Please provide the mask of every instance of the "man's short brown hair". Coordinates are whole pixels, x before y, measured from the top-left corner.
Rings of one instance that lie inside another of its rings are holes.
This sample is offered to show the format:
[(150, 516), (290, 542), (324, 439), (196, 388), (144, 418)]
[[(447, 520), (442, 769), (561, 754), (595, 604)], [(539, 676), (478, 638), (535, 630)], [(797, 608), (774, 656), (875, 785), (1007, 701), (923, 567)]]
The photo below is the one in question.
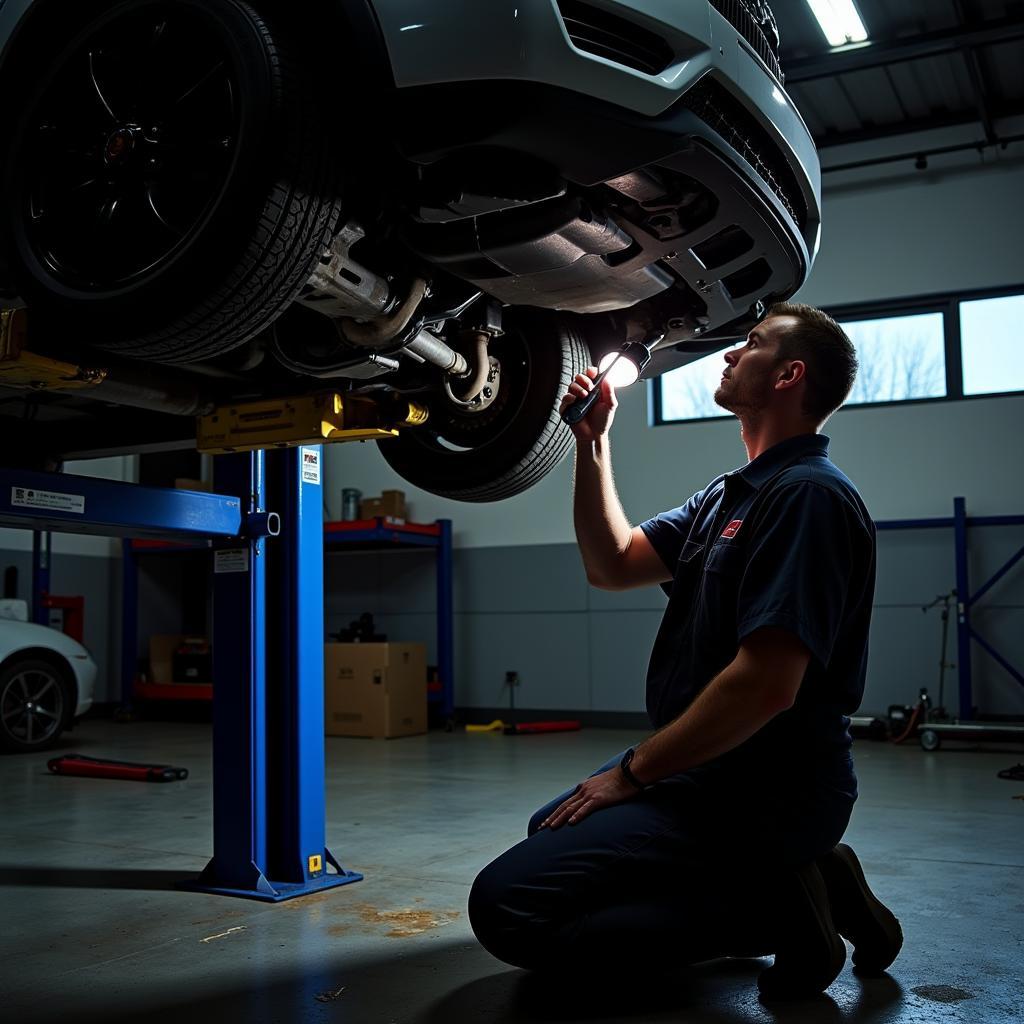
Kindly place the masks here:
[(778, 335), (778, 350), (781, 359), (799, 359), (805, 363), (807, 384), (803, 402), (803, 411), (821, 423), (831, 415), (846, 399), (853, 385), (858, 367), (856, 352), (848, 336), (834, 319), (819, 309), (803, 303), (779, 302), (769, 307), (765, 317), (782, 316), (794, 317), (797, 323)]

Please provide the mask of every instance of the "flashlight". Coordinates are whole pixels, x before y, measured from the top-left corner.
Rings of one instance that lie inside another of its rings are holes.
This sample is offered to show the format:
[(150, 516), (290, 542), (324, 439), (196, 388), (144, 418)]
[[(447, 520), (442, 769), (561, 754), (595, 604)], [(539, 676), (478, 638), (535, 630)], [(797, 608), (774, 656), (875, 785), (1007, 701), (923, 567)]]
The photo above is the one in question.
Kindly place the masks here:
[(619, 349), (608, 353), (602, 358), (597, 376), (594, 380), (592, 389), (584, 398), (578, 399), (568, 406), (562, 415), (563, 421), (570, 425), (578, 423), (585, 417), (600, 395), (602, 382), (607, 378), (614, 387), (624, 387), (636, 382), (651, 357), (651, 351), (664, 337), (664, 333), (656, 332), (643, 341), (627, 342)]

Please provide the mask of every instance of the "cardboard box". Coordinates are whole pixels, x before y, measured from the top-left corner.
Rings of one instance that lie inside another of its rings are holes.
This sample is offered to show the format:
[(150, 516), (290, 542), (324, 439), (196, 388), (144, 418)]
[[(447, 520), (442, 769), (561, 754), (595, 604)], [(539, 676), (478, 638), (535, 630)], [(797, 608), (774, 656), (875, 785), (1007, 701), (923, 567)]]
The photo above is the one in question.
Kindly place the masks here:
[(156, 684), (169, 684), (173, 682), (173, 660), (174, 652), (185, 637), (181, 634), (152, 634), (149, 639), (149, 666), (150, 670), (149, 681)]
[(327, 735), (390, 738), (427, 732), (426, 652), (422, 643), (330, 643), (325, 645), (325, 731)]
[(404, 492), (399, 490), (384, 490), (379, 497), (364, 498), (360, 503), (360, 518), (367, 519), (378, 517), (389, 517), (403, 521), (407, 519), (407, 506)]

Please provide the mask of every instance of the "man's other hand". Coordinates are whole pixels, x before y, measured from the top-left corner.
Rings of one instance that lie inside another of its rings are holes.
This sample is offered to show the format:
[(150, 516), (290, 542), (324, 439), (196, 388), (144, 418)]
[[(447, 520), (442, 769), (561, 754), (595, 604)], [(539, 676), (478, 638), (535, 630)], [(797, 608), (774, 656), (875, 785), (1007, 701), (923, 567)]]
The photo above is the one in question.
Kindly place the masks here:
[[(602, 394), (581, 421), (570, 428), (578, 441), (586, 443), (593, 442), (607, 434), (612, 424), (618, 403), (614, 388), (606, 378), (601, 385)], [(559, 408), (560, 415), (574, 402), (585, 397), (593, 388), (598, 371), (596, 367), (590, 365), (585, 373), (577, 374), (567, 393), (563, 398)]]
[(609, 770), (586, 780), (541, 824), (541, 828), (548, 827), (555, 829), (566, 823), (576, 825), (593, 812), (605, 807), (624, 802), (636, 796), (639, 791), (625, 778), (617, 765)]

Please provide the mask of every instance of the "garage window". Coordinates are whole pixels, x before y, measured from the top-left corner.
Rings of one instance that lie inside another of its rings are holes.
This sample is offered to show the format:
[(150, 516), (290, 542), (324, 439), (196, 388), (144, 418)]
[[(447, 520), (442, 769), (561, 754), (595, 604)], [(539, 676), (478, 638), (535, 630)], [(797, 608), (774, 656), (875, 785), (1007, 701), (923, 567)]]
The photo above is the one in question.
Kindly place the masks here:
[[(1024, 361), (1014, 355), (1024, 315), (1024, 288), (916, 298), (869, 305), (828, 309), (848, 333), (857, 350), (861, 369), (846, 405), (877, 405), (959, 399), (1024, 392)], [(739, 340), (661, 376), (652, 383), (653, 423), (659, 424), (731, 417), (712, 400), (723, 366), (722, 355)]]
[(1020, 338), (1024, 315), (1024, 294), (960, 302), (960, 340), (963, 371), (963, 390), (965, 395), (985, 395), (1024, 391), (1024, 361), (1020, 356)]
[(876, 318), (853, 321), (839, 321), (855, 347), (860, 365), (855, 383), (846, 404), (886, 403), (946, 396), (946, 384), (944, 345), (944, 315), (941, 311), (913, 315)]
[(660, 422), (675, 422), (699, 419), (724, 418), (733, 415), (715, 404), (713, 396), (725, 366), (722, 354), (734, 345), (730, 345), (713, 353), (663, 375), (655, 381), (655, 387), (660, 389), (661, 411)]

